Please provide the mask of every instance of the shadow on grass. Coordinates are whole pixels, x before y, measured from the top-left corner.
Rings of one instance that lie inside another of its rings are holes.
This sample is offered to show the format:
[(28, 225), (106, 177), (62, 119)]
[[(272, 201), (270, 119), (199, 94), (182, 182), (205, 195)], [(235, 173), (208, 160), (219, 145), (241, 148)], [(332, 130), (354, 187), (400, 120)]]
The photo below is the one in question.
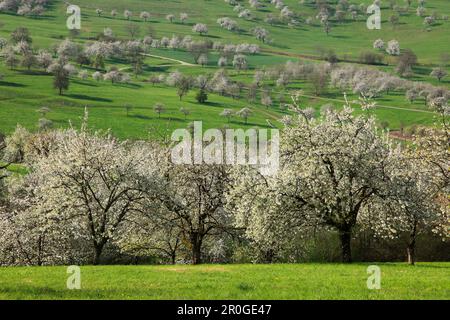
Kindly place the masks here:
[(65, 96), (70, 98), (77, 99), (94, 101), (105, 102), (112, 102), (112, 100), (110, 99), (105, 98), (95, 97), (90, 96), (81, 94), (66, 94)]
[(85, 86), (94, 87), (98, 87), (99, 85), (91, 83), (91, 82), (77, 80), (73, 80), (73, 84), (74, 83)]
[(46, 72), (41, 70), (42, 71), (36, 70), (18, 70), (17, 72), (24, 75), (39, 76), (49, 76), (50, 74)]
[(128, 116), (130, 117), (144, 120), (151, 120), (152, 118), (148, 116), (139, 114), (135, 114), (133, 115)]
[(223, 108), (223, 104), (214, 102), (205, 102), (201, 104), (197, 103), (196, 105), (201, 106), (219, 107)]
[(26, 85), (18, 83), (9, 82), (5, 81), (0, 81), (0, 86), (18, 87), (26, 87)]

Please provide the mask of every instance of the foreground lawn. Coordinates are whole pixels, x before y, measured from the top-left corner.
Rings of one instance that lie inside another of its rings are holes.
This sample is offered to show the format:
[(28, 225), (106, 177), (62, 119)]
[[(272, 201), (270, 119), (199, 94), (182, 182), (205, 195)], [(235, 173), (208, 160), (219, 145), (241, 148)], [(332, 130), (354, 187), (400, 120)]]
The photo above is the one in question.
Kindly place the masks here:
[(81, 290), (66, 290), (67, 273), (65, 267), (36, 267), (0, 268), (0, 299), (450, 299), (450, 263), (420, 263), (415, 266), (394, 263), (377, 265), (381, 267), (381, 290), (367, 290), (367, 264), (342, 265), (338, 264), (261, 265), (220, 265), (186, 266), (87, 266), (81, 268)]

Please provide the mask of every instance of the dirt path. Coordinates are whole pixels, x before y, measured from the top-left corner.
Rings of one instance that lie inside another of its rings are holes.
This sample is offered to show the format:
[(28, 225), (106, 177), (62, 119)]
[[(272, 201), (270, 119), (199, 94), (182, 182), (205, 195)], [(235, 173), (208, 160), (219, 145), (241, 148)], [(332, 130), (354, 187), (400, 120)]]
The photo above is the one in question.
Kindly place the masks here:
[[(170, 58), (167, 57), (150, 54), (143, 54), (144, 56), (156, 58), (163, 60), (165, 60), (175, 62), (179, 64), (179, 65), (191, 67), (196, 67), (199, 65), (192, 64), (181, 60)], [(174, 66), (172, 65), (159, 65), (162, 66)]]

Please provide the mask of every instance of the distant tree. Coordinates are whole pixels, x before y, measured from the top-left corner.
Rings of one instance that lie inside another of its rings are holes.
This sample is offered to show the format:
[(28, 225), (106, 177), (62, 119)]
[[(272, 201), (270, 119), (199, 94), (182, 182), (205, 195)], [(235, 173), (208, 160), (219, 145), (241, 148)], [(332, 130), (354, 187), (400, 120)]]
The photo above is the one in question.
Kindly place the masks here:
[(205, 54), (203, 54), (198, 58), (197, 63), (201, 65), (202, 67), (207, 65), (208, 63), (208, 56)]
[(268, 42), (269, 40), (269, 31), (261, 27), (255, 27), (252, 31), (256, 38), (256, 39), (261, 41), (264, 43)]
[(103, 11), (102, 9), (96, 9), (96, 14), (100, 17), (102, 15)]
[(126, 51), (125, 55), (129, 60), (133, 68), (133, 69), (135, 76), (136, 76), (142, 72), (144, 61), (143, 53), (144, 51), (142, 44), (140, 41), (129, 41), (126, 45)]
[(189, 17), (187, 13), (180, 13), (180, 17), (179, 17), (182, 24), (185, 24)]
[(411, 103), (413, 103), (419, 96), (416, 90), (414, 88), (406, 91), (405, 96), (407, 100)]
[(81, 67), (85, 65), (90, 65), (91, 63), (91, 62), (89, 58), (86, 53), (86, 52), (80, 50), (76, 57), (76, 61), (79, 65)]
[(163, 114), (165, 111), (166, 110), (164, 105), (160, 103), (157, 103), (154, 107), (154, 111), (158, 114), (158, 118), (160, 118), (162, 112)]
[(265, 73), (263, 71), (259, 70), (257, 70), (254, 75), (254, 82), (258, 87), (262, 85), (263, 82), (265, 77)]
[(191, 78), (186, 76), (182, 76), (179, 80), (176, 81), (175, 85), (177, 89), (177, 93), (181, 102), (183, 96), (187, 95), (192, 85), (192, 80)]
[(122, 78), (122, 74), (117, 70), (115, 69), (113, 69), (103, 75), (103, 79), (106, 81), (111, 81), (112, 84), (120, 82)]
[(295, 16), (294, 12), (291, 10), (286, 6), (281, 10), (280, 15), (281, 20), (285, 21), (292, 21)]
[(240, 29), (236, 21), (233, 20), (227, 17), (225, 17), (217, 19), (217, 23), (223, 28), (229, 31), (239, 31)]
[(252, 113), (251, 109), (250, 109), (246, 107), (237, 112), (236, 115), (244, 119), (246, 125), (248, 123), (248, 119)]
[(432, 16), (427, 16), (429, 17), (425, 17), (423, 23), (425, 27), (429, 28), (435, 24), (435, 18)]
[(370, 51), (365, 51), (360, 53), (360, 61), (361, 63), (370, 64), (378, 64), (382, 63), (383, 59), (383, 55), (382, 54), (378, 54)]
[(198, 23), (194, 25), (192, 31), (201, 34), (199, 35), (204, 35), (208, 33), (208, 28), (205, 24), (199, 23)]
[(51, 111), (50, 108), (46, 107), (41, 107), (40, 109), (36, 110), (41, 116), (43, 118), (45, 118), (50, 111)]
[(209, 80), (208, 76), (204, 75), (199, 75), (196, 79), (195, 81), (195, 85), (199, 88), (205, 90), (207, 90), (209, 86)]
[(314, 91), (316, 95), (320, 95), (324, 90), (327, 84), (328, 76), (328, 74), (324, 67), (318, 67), (315, 67), (309, 75), (309, 81), (310, 79), (312, 86), (313, 84)]
[(5, 61), (6, 65), (11, 69), (14, 69), (19, 62), (18, 58), (17, 58), (15, 53), (13, 49), (11, 48), (7, 48), (4, 53)]
[(267, 108), (271, 107), (273, 103), (272, 99), (269, 92), (263, 92), (261, 99), (261, 104), (263, 105)]
[(226, 67), (228, 65), (228, 61), (226, 57), (220, 57), (218, 61), (218, 66), (224, 68), (222, 67)]
[(378, 39), (374, 41), (373, 46), (374, 49), (383, 50), (385, 49), (385, 44), (383, 40), (382, 39)]
[(65, 39), (64, 41), (60, 43), (57, 50), (58, 56), (72, 59), (77, 57), (77, 56), (81, 50), (78, 44), (77, 44), (69, 39)]
[(0, 50), (2, 50), (7, 46), (8, 42), (5, 38), (0, 38)]
[(33, 52), (28, 52), (24, 54), (21, 63), (21, 65), (29, 70), (35, 65), (37, 64), (37, 60), (35, 56), (31, 53)]
[(245, 9), (243, 10), (238, 13), (238, 17), (241, 18), (248, 20), (251, 20), (253, 17), (251, 11), (247, 9)]
[(50, 53), (44, 50), (39, 50), (38, 54), (37, 55), (37, 65), (45, 70), (47, 70), (47, 69), (53, 61), (52, 56)]
[(128, 10), (124, 10), (124, 17), (128, 20), (130, 20), (132, 18), (133, 14), (132, 12)]
[(249, 0), (249, 3), (251, 7), (258, 10), (259, 9), (264, 6), (263, 5), (263, 4), (257, 0)]
[(239, 55), (235, 55), (233, 59), (233, 64), (234, 68), (240, 72), (241, 70), (245, 70), (248, 68), (248, 64), (247, 59), (245, 55), (237, 54)]
[(54, 75), (54, 79), (53, 84), (54, 88), (59, 90), (59, 95), (62, 95), (64, 90), (68, 90), (70, 81), (69, 79), (70, 73), (70, 69), (67, 64), (65, 60), (60, 58), (51, 64), (48, 68), (48, 72), (53, 74)]
[(38, 121), (38, 127), (39, 131), (45, 131), (51, 129), (53, 126), (53, 121), (50, 120), (46, 118), (40, 118)]
[(128, 33), (131, 38), (131, 39), (135, 39), (140, 33), (140, 27), (138, 24), (132, 23), (128, 23), (125, 27), (125, 31)]
[(16, 44), (22, 41), (26, 42), (30, 44), (32, 42), (32, 38), (31, 37), (28, 29), (24, 27), (17, 27), (11, 34), (11, 39), (14, 44)]
[(433, 68), (432, 73), (431, 71), (430, 76), (435, 77), (440, 82), (443, 78), (447, 76), (448, 73), (447, 72), (444, 68), (440, 67), (436, 67), (438, 68)]
[(328, 20), (324, 20), (326, 21), (323, 21), (323, 24), (322, 22), (324, 30), (327, 35), (328, 36), (331, 30), (331, 26), (329, 21)]
[(395, 26), (399, 24), (399, 16), (395, 14), (394, 14), (389, 17), (389, 21), (393, 27), (394, 29), (395, 27)]
[(220, 116), (227, 118), (228, 122), (229, 124), (233, 115), (233, 111), (230, 109), (224, 109), (220, 114)]
[(424, 7), (420, 6), (418, 7), (417, 7), (416, 11), (416, 15), (420, 17), (423, 17), (425, 15), (426, 11), (426, 9)]
[(173, 23), (175, 19), (175, 15), (171, 14), (167, 14), (169, 15), (166, 15), (166, 20), (167, 20), (171, 23)]
[(92, 78), (96, 81), (98, 81), (102, 80), (103, 76), (101, 72), (97, 71), (92, 74)]
[(202, 103), (202, 104), (206, 102), (208, 99), (208, 95), (205, 89), (200, 89), (198, 93), (196, 95), (196, 101), (197, 99), (198, 103)]
[(29, 5), (23, 5), (18, 8), (17, 13), (19, 15), (26, 16), (30, 16), (31, 14), (31, 6)]
[(335, 13), (335, 17), (338, 22), (340, 22), (344, 21), (346, 16), (346, 12), (341, 10), (337, 10)]
[(140, 18), (146, 22), (147, 22), (150, 17), (150, 13), (146, 11), (144, 11), (140, 13)]
[(412, 67), (414, 67), (417, 63), (417, 57), (413, 51), (409, 49), (406, 49), (400, 54), (397, 65), (396, 70), (401, 76), (408, 76), (412, 74)]
[(149, 82), (152, 83), (153, 86), (162, 82), (163, 80), (159, 77), (161, 76), (155, 75), (154, 75), (149, 78)]
[(389, 41), (386, 48), (386, 52), (390, 55), (396, 56), (400, 55), (400, 45), (398, 41), (396, 40), (393, 40)]
[(272, 26), (276, 23), (276, 19), (272, 13), (268, 13), (270, 14), (267, 14), (265, 19), (264, 21), (268, 24)]
[(85, 55), (89, 58), (91, 63), (94, 68), (99, 69), (103, 69), (104, 67), (104, 62), (106, 58), (110, 56), (111, 52), (111, 46), (106, 42), (100, 41), (96, 41), (96, 42), (86, 45), (84, 52)]
[(87, 80), (89, 76), (89, 74), (86, 70), (82, 70), (78, 73), (78, 77), (83, 80)]
[(116, 9), (114, 9), (111, 11), (111, 15), (114, 19), (116, 17), (118, 13)]
[(180, 112), (184, 115), (184, 119), (186, 120), (188, 115), (190, 115), (190, 111), (187, 109), (183, 107), (181, 109), (180, 107)]
[(248, 86), (248, 90), (247, 97), (249, 102), (255, 102), (257, 97), (257, 93), (258, 87), (256, 83), (253, 83)]

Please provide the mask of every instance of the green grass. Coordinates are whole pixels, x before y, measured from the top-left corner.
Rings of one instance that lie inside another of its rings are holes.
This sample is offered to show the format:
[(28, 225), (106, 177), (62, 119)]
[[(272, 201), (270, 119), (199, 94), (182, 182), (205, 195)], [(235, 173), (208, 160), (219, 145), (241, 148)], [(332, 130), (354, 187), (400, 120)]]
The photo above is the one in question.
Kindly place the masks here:
[(81, 290), (69, 290), (65, 287), (68, 276), (65, 267), (34, 267), (0, 268), (0, 299), (222, 299), (407, 299), (450, 299), (450, 263), (419, 263), (415, 267), (400, 263), (387, 263), (377, 264), (381, 269), (381, 290), (367, 290), (367, 264), (344, 265), (340, 264), (308, 264), (262, 265), (146, 266), (89, 266), (81, 267)]
[[(446, 41), (450, 28), (450, 22), (441, 20), (428, 32), (423, 29), (422, 18), (415, 16), (415, 8), (411, 8), (408, 14), (400, 18), (401, 24), (393, 29), (386, 21), (392, 12), (388, 7), (382, 7), (382, 30), (367, 30), (363, 15), (358, 21), (333, 22), (332, 32), (328, 37), (318, 25), (307, 26), (303, 22), (308, 16), (315, 16), (315, 10), (308, 0), (301, 6), (297, 0), (284, 1), (290, 8), (301, 15), (302, 25), (290, 28), (285, 25), (271, 26), (263, 21), (267, 13), (278, 14), (278, 10), (270, 4), (263, 10), (251, 10), (256, 17), (252, 22), (239, 19), (231, 6), (222, 1), (192, 0), (167, 1), (147, 0), (108, 1), (92, 0), (78, 0), (82, 13), (82, 33), (73, 40), (82, 43), (93, 40), (106, 27), (111, 27), (115, 35), (122, 40), (128, 38), (124, 27), (130, 22), (123, 18), (123, 9), (129, 9), (135, 14), (131, 22), (140, 25), (142, 39), (150, 25), (157, 37), (177, 35), (228, 43), (259, 43), (249, 31), (258, 24), (270, 30), (274, 40), (273, 44), (261, 44), (264, 53), (248, 57), (250, 70), (238, 74), (229, 67), (228, 72), (233, 79), (248, 83), (252, 81), (255, 68), (262, 68), (284, 63), (288, 60), (297, 60), (304, 55), (317, 55), (317, 47), (334, 49), (340, 57), (356, 59), (361, 51), (371, 50), (373, 40), (380, 37), (384, 40), (398, 39), (402, 48), (414, 49), (419, 58), (420, 66), (414, 69), (414, 80), (449, 87), (450, 81), (447, 77), (440, 84), (429, 76), (432, 66), (438, 64), (442, 53), (450, 52), (450, 42)], [(162, 73), (167, 74), (177, 69), (193, 76), (206, 73), (214, 73), (217, 69), (218, 53), (210, 53), (208, 67), (192, 66), (182, 66), (173, 61), (151, 57), (145, 59), (144, 73), (127, 85), (72, 79), (70, 90), (61, 98), (52, 87), (52, 76), (35, 69), (28, 72), (19, 67), (11, 71), (0, 62), (0, 73), (5, 76), (0, 82), (0, 132), (11, 133), (18, 123), (32, 130), (36, 130), (39, 114), (35, 111), (45, 105), (51, 109), (48, 117), (56, 127), (78, 126), (85, 107), (89, 109), (91, 126), (96, 129), (111, 129), (112, 133), (120, 138), (140, 139), (149, 137), (149, 129), (157, 127), (172, 129), (186, 127), (192, 120), (203, 120), (205, 128), (220, 128), (227, 125), (227, 120), (217, 116), (225, 108), (236, 110), (249, 105), (254, 112), (246, 126), (241, 119), (233, 119), (230, 127), (267, 127), (267, 119), (277, 125), (281, 125), (276, 120), (286, 113), (275, 106), (268, 110), (259, 104), (246, 102), (245, 98), (238, 100), (210, 94), (209, 104), (203, 105), (196, 103), (193, 92), (180, 103), (175, 90), (164, 85), (153, 86), (143, 81), (152, 75)], [(0, 12), (0, 37), (9, 38), (11, 32), (19, 26), (27, 27), (32, 35), (34, 49), (47, 48), (68, 36), (64, 1), (56, 0), (42, 18), (29, 18)], [(403, 92), (395, 92), (377, 99), (380, 107), (375, 113), (380, 121), (387, 121), (393, 130), (414, 125), (434, 125), (434, 114), (425, 109), (421, 101), (411, 104), (405, 101)], [(337, 108), (342, 106), (342, 93), (330, 87), (321, 98), (303, 98), (303, 106), (319, 109), (324, 104), (332, 102)], [(151, 54), (193, 63), (193, 57), (187, 52), (182, 50), (152, 49)], [(450, 1), (429, 0), (426, 4), (427, 13), (450, 14)], [(244, 31), (238, 34), (221, 29), (216, 22), (217, 18), (227, 16), (236, 20)], [(182, 11), (191, 15), (187, 24), (169, 23), (165, 18), (165, 14), (172, 13), (178, 16)], [(193, 34), (192, 25), (197, 22), (207, 23), (210, 33), (203, 37)], [(308, 82), (298, 81), (288, 86), (287, 90), (301, 89), (310, 96), (313, 89)], [(152, 107), (159, 102), (165, 103), (168, 111), (159, 119)], [(107, 61), (107, 67), (114, 66), (128, 71), (130, 65), (123, 61)], [(152, 14), (150, 21), (144, 22), (137, 17), (144, 9)], [(192, 113), (186, 120), (179, 111), (181, 107), (188, 108)], [(134, 108), (127, 118), (124, 108), (128, 102)], [(109, 16), (112, 9), (118, 9), (118, 15), (114, 20)], [(376, 67), (392, 73), (393, 65)], [(103, 17), (98, 17), (95, 12), (96, 7), (103, 9)]]
[[(400, 24), (394, 28), (389, 24), (388, 19), (393, 13), (386, 0), (382, 7), (382, 30), (368, 30), (366, 26), (367, 15), (360, 15), (357, 21), (352, 21), (348, 15), (347, 20), (341, 23), (333, 22), (331, 33), (327, 36), (318, 22), (310, 26), (303, 24), (307, 17), (315, 17), (316, 11), (310, 0), (300, 5), (298, 0), (285, 0), (284, 2), (292, 10), (300, 15), (300, 26), (290, 28), (285, 25), (271, 26), (263, 21), (268, 12), (279, 16), (279, 10), (269, 4), (262, 10), (251, 9), (255, 19), (249, 22), (238, 18), (232, 7), (223, 1), (193, 0), (167, 0), (163, 1), (133, 0), (111, 0), (106, 2), (102, 0), (80, 0), (76, 2), (82, 9), (82, 38), (94, 37), (106, 27), (111, 27), (117, 36), (125, 36), (124, 26), (129, 22), (123, 18), (123, 9), (130, 9), (134, 14), (132, 21), (141, 24), (141, 35), (146, 31), (146, 26), (151, 25), (158, 36), (173, 36), (171, 34), (192, 35), (192, 25), (198, 22), (207, 23), (210, 33), (205, 37), (214, 40), (237, 42), (256, 42), (251, 32), (252, 27), (260, 25), (269, 30), (274, 40), (273, 46), (263, 45), (264, 48), (274, 51), (307, 54), (316, 54), (318, 46), (335, 49), (338, 54), (357, 58), (360, 52), (371, 48), (373, 41), (378, 38), (399, 40), (403, 47), (415, 50), (423, 63), (437, 63), (441, 53), (450, 51), (450, 43), (445, 40), (450, 28), (450, 22), (440, 20), (427, 32), (423, 26), (423, 18), (416, 16), (415, 11), (417, 4), (415, 0), (406, 15), (400, 17)], [(53, 1), (52, 9), (42, 18), (32, 19), (3, 14), (0, 18), (5, 25), (0, 32), (0, 36), (7, 36), (18, 24), (29, 26), (37, 43), (46, 46), (68, 34), (65, 28), (66, 15), (63, 1)], [(440, 0), (429, 0), (426, 2), (427, 16), (436, 11), (440, 15), (450, 15), (450, 2)], [(221, 29), (216, 22), (217, 18), (227, 16), (238, 22), (244, 32), (234, 33)], [(181, 12), (187, 12), (190, 16), (187, 24), (169, 23), (164, 17), (171, 12), (177, 16)], [(139, 19), (139, 11), (149, 11), (152, 15), (151, 19), (146, 23)], [(110, 13), (112, 9), (118, 9), (118, 16), (112, 20)], [(96, 7), (104, 10), (103, 17), (98, 17), (95, 12)], [(348, 2), (358, 4), (362, 2), (368, 4), (373, 2), (369, 0)], [(247, 1), (242, 3), (246, 8), (250, 8)], [(397, 3), (403, 6), (403, 0)]]
[[(118, 137), (136, 139), (148, 137), (149, 130), (156, 127), (166, 129), (185, 128), (189, 122), (196, 120), (205, 121), (205, 128), (220, 128), (227, 124), (227, 120), (218, 116), (224, 108), (229, 108), (235, 111), (250, 105), (243, 100), (235, 100), (210, 93), (209, 103), (203, 104), (198, 104), (195, 99), (196, 91), (192, 91), (181, 102), (176, 94), (176, 89), (161, 85), (154, 86), (139, 79), (130, 84), (112, 84), (108, 82), (97, 82), (93, 80), (85, 80), (73, 79), (69, 91), (63, 96), (58, 96), (52, 87), (52, 77), (35, 72), (18, 72), (5, 70), (9, 82), (0, 82), (0, 130), (9, 133), (13, 131), (16, 125), (20, 124), (32, 130), (36, 130), (40, 114), (36, 111), (43, 106), (49, 107), (52, 111), (46, 117), (53, 121), (56, 127), (79, 126), (85, 107), (89, 109), (89, 123), (93, 128), (106, 130), (111, 129), (112, 133)], [(265, 110), (257, 105), (251, 106), (255, 113), (249, 118), (249, 122), (246, 126), (242, 119), (236, 118), (230, 123), (230, 127), (267, 127), (266, 119), (273, 121), (281, 117), (282, 112), (275, 110)], [(152, 108), (158, 101), (166, 105), (166, 112), (159, 118)], [(181, 107), (188, 108), (192, 112), (185, 121), (183, 114), (179, 111)], [(133, 108), (127, 117), (124, 106), (128, 102)]]

